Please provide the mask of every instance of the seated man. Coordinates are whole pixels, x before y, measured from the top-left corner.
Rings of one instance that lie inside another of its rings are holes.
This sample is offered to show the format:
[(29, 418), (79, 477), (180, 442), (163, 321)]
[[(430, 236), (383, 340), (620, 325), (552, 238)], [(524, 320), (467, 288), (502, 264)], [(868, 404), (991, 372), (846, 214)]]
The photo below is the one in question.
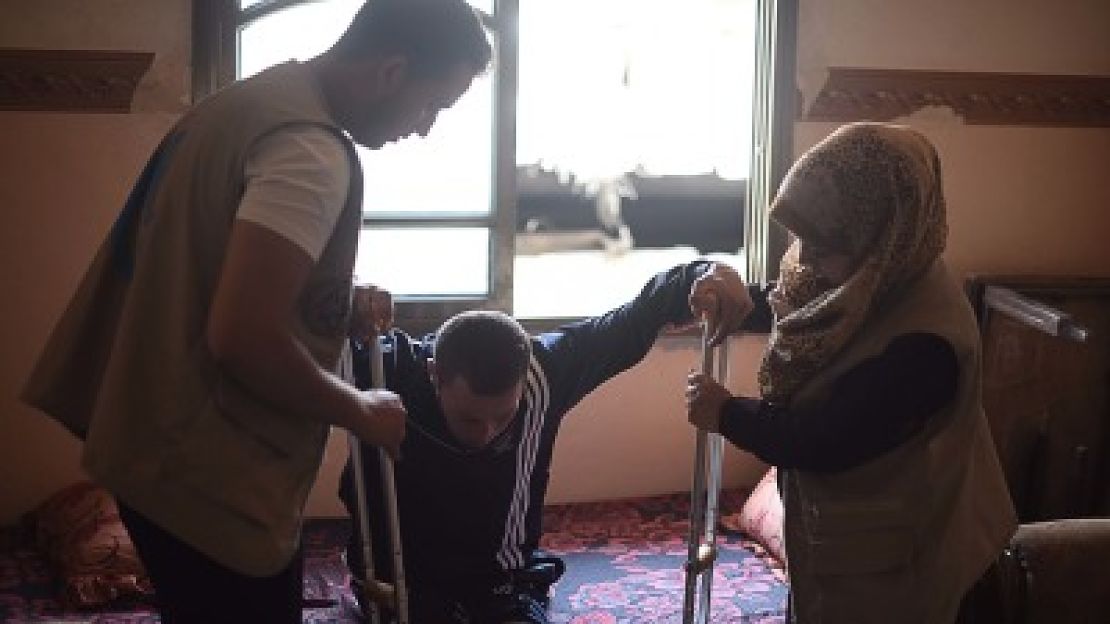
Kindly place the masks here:
[[(465, 312), (446, 321), (435, 336), (418, 342), (397, 329), (389, 334), (385, 347), (386, 386), (400, 396), (408, 412), (407, 434), (395, 469), (411, 618), (415, 624), (462, 622), (488, 624), (514, 622), (545, 623), (549, 587), (562, 573), (562, 561), (537, 554), (542, 513), (555, 437), (564, 414), (597, 386), (642, 360), (663, 328), (690, 324), (702, 314), (708, 317), (716, 343), (741, 326), (770, 326), (770, 310), (764, 309), (750, 315), (753, 299), (737, 274), (725, 265), (699, 261), (670, 269), (648, 282), (636, 298), (613, 311), (530, 338), (513, 318), (494, 311)], [(390, 578), (387, 520), (379, 491), (378, 462), (366, 461), (364, 466), (374, 541), (375, 568), (379, 578)], [(339, 495), (358, 522), (351, 463), (346, 465)], [(354, 364), (359, 387), (369, 387), (368, 350), (355, 346)], [(363, 569), (356, 533), (348, 552), (348, 562), (357, 576)], [(364, 447), (364, 457), (375, 457), (373, 447)], [(673, 380), (677, 392), (682, 380)]]

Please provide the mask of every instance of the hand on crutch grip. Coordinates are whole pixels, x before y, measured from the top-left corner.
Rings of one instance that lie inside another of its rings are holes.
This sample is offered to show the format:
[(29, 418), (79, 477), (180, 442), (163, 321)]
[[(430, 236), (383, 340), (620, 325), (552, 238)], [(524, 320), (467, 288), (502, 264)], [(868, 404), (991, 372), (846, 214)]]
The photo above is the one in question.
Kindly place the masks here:
[(405, 433), (406, 411), (399, 396), (390, 391), (382, 389), (372, 389), (360, 393), (359, 398), (362, 403), (362, 418), (350, 425), (351, 434), (366, 444), (379, 447), (392, 457), (399, 457), (400, 447)]
[(754, 310), (754, 304), (743, 280), (733, 268), (721, 263), (713, 263), (708, 270), (694, 281), (689, 296), (689, 305), (694, 317), (702, 320), (707, 329), (707, 338), (709, 347), (715, 347), (721, 344), (727, 336), (739, 329), (743, 321)]
[[(395, 459), (399, 456), (400, 445), (404, 436), (405, 410), (399, 396), (385, 389), (383, 382), (360, 394), (364, 417), (352, 424), (351, 431), (365, 443), (383, 448)], [(352, 290), (351, 317), (349, 323), (349, 335), (369, 348), (378, 344), (379, 337), (392, 326), (394, 311), (392, 295), (389, 291), (370, 284), (358, 284)]]
[[(685, 396), (690, 422), (701, 431), (720, 433), (720, 411), (726, 401), (731, 398), (731, 394), (712, 374), (712, 362), (707, 358), (711, 358), (713, 327), (707, 316), (704, 321), (705, 333), (703, 340), (703, 362), (701, 371), (692, 372), (688, 375)], [(725, 350), (723, 345), (720, 349)]]
[[(371, 624), (378, 624), (380, 620), (379, 605), (390, 607), (395, 615), (397, 624), (409, 624), (407, 593), (403, 561), (399, 516), (393, 460), (385, 448), (379, 448), (378, 457), (382, 486), (389, 523), (389, 532), (394, 578), (393, 585), (376, 580), (373, 564), (372, 535), (370, 527), (362, 448), (358, 439), (353, 434), (349, 439), (352, 460), (359, 520), (358, 534), (362, 551), (363, 569), (362, 601)], [(366, 342), (369, 349), (371, 369), (371, 392), (386, 392), (383, 355), (379, 336), (375, 334)], [(396, 444), (399, 450), (400, 439)]]

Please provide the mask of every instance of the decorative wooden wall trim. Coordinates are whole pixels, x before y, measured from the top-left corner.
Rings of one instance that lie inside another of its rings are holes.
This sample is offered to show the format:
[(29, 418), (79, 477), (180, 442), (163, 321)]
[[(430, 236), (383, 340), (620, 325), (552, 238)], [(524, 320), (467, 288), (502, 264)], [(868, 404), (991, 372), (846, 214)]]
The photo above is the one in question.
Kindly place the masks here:
[(829, 77), (802, 120), (809, 121), (848, 121), (865, 120), (884, 121), (910, 114), (926, 106), (950, 107), (969, 124), (1092, 127), (1110, 127), (1110, 76), (1029, 74), (886, 69), (842, 68), (829, 68)]
[(75, 50), (43, 50), (0, 48), (0, 111), (129, 112), (136, 85), (152, 63), (154, 54), (149, 52), (91, 51)]

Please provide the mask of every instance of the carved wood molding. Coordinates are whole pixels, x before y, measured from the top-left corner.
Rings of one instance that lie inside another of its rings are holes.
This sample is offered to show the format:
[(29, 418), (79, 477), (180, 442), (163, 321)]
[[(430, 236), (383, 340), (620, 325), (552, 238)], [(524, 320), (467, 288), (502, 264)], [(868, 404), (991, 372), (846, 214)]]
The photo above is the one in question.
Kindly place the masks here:
[(1110, 127), (1110, 76), (1031, 74), (884, 69), (843, 68), (829, 68), (828, 79), (802, 119), (808, 121), (834, 121), (841, 122), (862, 120), (885, 121), (910, 114), (927, 106), (949, 107), (968, 124), (1082, 127)]
[(91, 51), (75, 50), (43, 50), (0, 48), (0, 110), (79, 112), (129, 112), (136, 85), (153, 62), (154, 54), (149, 52)]

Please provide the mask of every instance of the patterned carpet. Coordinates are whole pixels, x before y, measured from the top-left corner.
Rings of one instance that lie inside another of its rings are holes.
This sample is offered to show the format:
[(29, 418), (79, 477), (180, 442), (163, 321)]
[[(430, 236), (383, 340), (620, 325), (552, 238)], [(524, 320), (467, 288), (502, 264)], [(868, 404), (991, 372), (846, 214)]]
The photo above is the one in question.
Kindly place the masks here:
[[(554, 589), (550, 618), (555, 624), (621, 624), (680, 622), (686, 526), (686, 495), (675, 495), (628, 501), (552, 506), (545, 510), (544, 548), (566, 559), (567, 573)], [(57, 599), (57, 585), (44, 558), (12, 529), (0, 534), (0, 621), (7, 623), (124, 624), (155, 623), (159, 621), (147, 604), (120, 604), (100, 613), (66, 610)], [(712, 596), (712, 621), (717, 623), (768, 624), (782, 622), (787, 588), (781, 568), (759, 545), (738, 535), (721, 535)], [(348, 572), (339, 555), (350, 528), (345, 520), (311, 520), (305, 530), (306, 567), (304, 623), (356, 623), (353, 599), (347, 587)]]
[[(550, 616), (555, 624), (620, 624), (681, 622), (686, 547), (688, 495), (681, 494), (627, 501), (553, 506), (545, 509), (545, 535), (541, 546), (565, 559), (568, 571), (555, 588)], [(716, 623), (770, 624), (783, 622), (787, 591), (783, 569), (760, 545), (739, 535), (722, 534), (718, 540), (718, 554), (711, 595), (711, 620)], [(739, 509), (740, 496), (736, 494), (723, 498), (722, 509)]]
[[(65, 608), (59, 599), (59, 586), (43, 555), (22, 535), (14, 529), (5, 529), (0, 534), (0, 622), (8, 624), (155, 624), (160, 621), (150, 605), (134, 601), (115, 604), (108, 610), (92, 612)], [(339, 554), (349, 532), (349, 523), (345, 520), (311, 520), (306, 528), (304, 539), (306, 558), (304, 583), (306, 604), (303, 621), (307, 624), (352, 623), (358, 622), (352, 596), (347, 587), (348, 571)]]

